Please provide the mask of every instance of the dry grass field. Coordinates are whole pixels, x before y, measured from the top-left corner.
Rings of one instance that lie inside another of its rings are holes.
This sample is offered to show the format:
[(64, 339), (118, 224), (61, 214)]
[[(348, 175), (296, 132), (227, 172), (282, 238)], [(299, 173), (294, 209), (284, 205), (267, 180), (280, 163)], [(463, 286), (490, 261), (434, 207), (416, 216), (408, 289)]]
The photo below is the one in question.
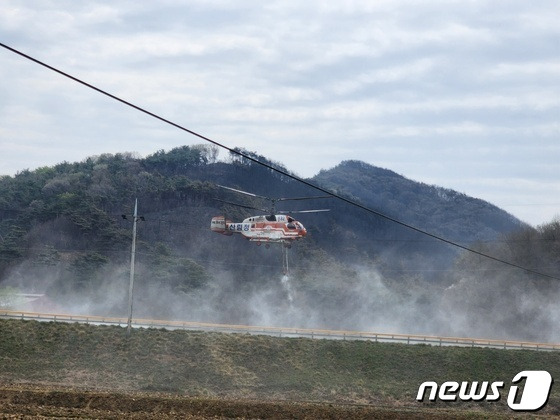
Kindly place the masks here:
[[(509, 418), (516, 414), (507, 407), (505, 395), (496, 403), (418, 403), (415, 398), (420, 383), (431, 380), (441, 383), (447, 380), (466, 381), (503, 381), (508, 384), (515, 374), (523, 370), (548, 370), (554, 378), (560, 378), (560, 352), (546, 352), (378, 343), (361, 341), (342, 341), (146, 329), (134, 330), (128, 339), (123, 328), (91, 325), (11, 320), (0, 320), (0, 418), (33, 418), (273, 418)], [(538, 415), (551, 416), (560, 415), (560, 391), (553, 385), (549, 403)]]

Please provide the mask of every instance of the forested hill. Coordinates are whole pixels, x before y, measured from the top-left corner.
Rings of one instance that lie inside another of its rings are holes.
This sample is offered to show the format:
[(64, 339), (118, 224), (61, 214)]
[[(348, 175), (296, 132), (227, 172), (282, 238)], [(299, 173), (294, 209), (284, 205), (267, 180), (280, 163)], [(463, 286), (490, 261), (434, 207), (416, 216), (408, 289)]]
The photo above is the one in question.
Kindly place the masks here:
[[(122, 250), (129, 242), (129, 221), (121, 219), (121, 214), (131, 214), (134, 199), (138, 198), (141, 212), (148, 222), (142, 228), (147, 247), (156, 244), (185, 252), (209, 248), (208, 253), (221, 239), (208, 230), (210, 216), (224, 213), (235, 221), (251, 215), (251, 211), (223, 204), (215, 198), (262, 207), (267, 204), (217, 188), (216, 183), (271, 197), (315, 196), (317, 191), (232, 153), (226, 162), (218, 161), (216, 148), (204, 145), (179, 147), (168, 152), (159, 151), (143, 159), (132, 154), (102, 155), (74, 163), (66, 162), (32, 171), (25, 170), (12, 177), (0, 177), (0, 276), (9, 267), (34, 255), (45, 246), (79, 252), (93, 252), (115, 259), (108, 253)], [(415, 182), (386, 169), (379, 168), (357, 161), (346, 161), (334, 168), (322, 171), (310, 181), (364, 204), (385, 215), (466, 245), (478, 240), (490, 240), (523, 227), (517, 219), (489, 203), (450, 190)], [(329, 213), (300, 216), (310, 233), (307, 241), (315, 248), (326, 251), (338, 261), (369, 262), (377, 258), (391, 265), (437, 254), (431, 261), (439, 267), (442, 261), (451, 264), (457, 250), (442, 245), (381, 217), (372, 215), (334, 199), (299, 203), (278, 210), (309, 208), (331, 208)], [(282, 165), (251, 152), (243, 151), (250, 156), (287, 171)], [(178, 235), (188, 229), (188, 235)]]
[(312, 180), (328, 189), (354, 198), (367, 206), (393, 218), (427, 231), (464, 244), (468, 244), (478, 240), (491, 240), (502, 234), (518, 229), (523, 225), (518, 219), (488, 202), (468, 196), (453, 190), (413, 181), (390, 170), (373, 166), (360, 161), (345, 161), (334, 168), (320, 171)]
[[(465, 299), (465, 274), (482, 266), (480, 260), (466, 258), (457, 249), (333, 198), (302, 202), (278, 202), (278, 211), (329, 207), (331, 212), (297, 215), (310, 233), (290, 250), (290, 281), (282, 281), (282, 262), (279, 247), (259, 247), (238, 236), (229, 237), (213, 233), (209, 230), (211, 217), (224, 214), (231, 220), (241, 220), (256, 212), (223, 203), (217, 199), (263, 208), (267, 203), (217, 187), (217, 183), (271, 197), (318, 196), (318, 191), (235, 154), (220, 162), (215, 147), (200, 145), (158, 152), (144, 158), (131, 154), (103, 155), (72, 163), (65, 162), (0, 178), (0, 289), (9, 287), (24, 293), (45, 293), (48, 299), (44, 310), (63, 310), (102, 315), (125, 315), (130, 262), (131, 218), (136, 197), (139, 204), (139, 215), (135, 286), (136, 316), (238, 323), (339, 328), (389, 328), (393, 331), (454, 334), (446, 317), (439, 327), (432, 317), (447, 310), (441, 306), (456, 298), (455, 289)], [(557, 223), (541, 231), (525, 226), (510, 215), (488, 203), (445, 189), (414, 182), (390, 171), (352, 160), (320, 173), (310, 180), (393, 218), (466, 245), (481, 247), (496, 255), (540, 269), (552, 254), (543, 238), (556, 235)], [(538, 247), (519, 240), (499, 247), (502, 237), (520, 229)], [(285, 167), (256, 154), (243, 151), (253, 157), (287, 171)], [(429, 330), (415, 323), (425, 317), (432, 319)], [(503, 267), (487, 266), (490, 273), (502, 273)], [(504, 295), (487, 292), (471, 298)], [(0, 307), (5, 303), (0, 290)]]
[[(89, 158), (82, 162), (60, 164), (31, 171), (25, 170), (12, 177), (0, 177), (0, 271), (28, 254), (39, 245), (95, 250), (121, 248), (128, 241), (127, 222), (118, 219), (122, 213), (130, 213), (135, 198), (139, 199), (141, 212), (148, 218), (147, 241), (166, 243), (171, 248), (190, 248), (192, 244), (178, 238), (159, 236), (163, 225), (176, 231), (188, 224), (196, 234), (205, 234), (203, 241), (215, 239), (207, 230), (210, 214), (226, 214), (233, 219), (247, 217), (252, 212), (231, 206), (225, 206), (217, 198), (263, 207), (263, 203), (219, 189), (217, 183), (272, 197), (318, 195), (316, 191), (234, 154), (227, 162), (217, 162), (217, 150), (213, 147), (201, 145), (157, 152), (143, 159), (132, 154), (103, 155)], [(520, 221), (489, 203), (449, 190), (412, 181), (389, 170), (375, 167), (359, 161), (346, 161), (329, 170), (323, 170), (311, 181), (354, 200), (395, 219), (466, 245), (478, 240), (491, 240), (522, 227)], [(327, 250), (339, 259), (371, 258), (397, 251), (406, 254), (431, 253), (435, 244), (418, 234), (378, 216), (372, 215), (334, 199), (301, 203), (289, 209), (329, 207), (330, 213), (303, 216), (302, 222), (309, 228), (312, 242), (319, 248)], [(287, 171), (282, 165), (250, 152), (243, 151), (253, 157)], [(442, 255), (447, 259), (454, 250), (448, 248)], [(157, 219), (158, 230), (152, 228)]]

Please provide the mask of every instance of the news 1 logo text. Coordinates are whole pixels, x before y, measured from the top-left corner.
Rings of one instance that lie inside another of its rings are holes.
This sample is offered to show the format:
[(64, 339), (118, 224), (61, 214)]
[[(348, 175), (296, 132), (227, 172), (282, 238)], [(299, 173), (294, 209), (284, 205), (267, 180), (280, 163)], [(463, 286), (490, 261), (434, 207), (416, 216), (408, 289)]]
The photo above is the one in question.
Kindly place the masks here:
[[(490, 402), (497, 401), (501, 398), (501, 390), (505, 385), (503, 381), (490, 382), (486, 381), (480, 382), (463, 382), (447, 381), (440, 385), (432, 381), (426, 381), (419, 386), (416, 400), (423, 402), (427, 396), (428, 401), (434, 401), (438, 399), (442, 401), (486, 401)], [(536, 411), (544, 407), (548, 401), (553, 381), (549, 371), (522, 371), (512, 379), (507, 398), (508, 407), (516, 411)], [(523, 389), (518, 386), (524, 379), (525, 381)]]

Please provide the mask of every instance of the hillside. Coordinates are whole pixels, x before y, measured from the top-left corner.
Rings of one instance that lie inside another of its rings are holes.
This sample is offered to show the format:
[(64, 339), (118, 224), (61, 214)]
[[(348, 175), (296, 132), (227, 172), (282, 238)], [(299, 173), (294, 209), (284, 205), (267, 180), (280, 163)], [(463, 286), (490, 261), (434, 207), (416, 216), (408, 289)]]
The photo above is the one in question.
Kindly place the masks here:
[[(452, 190), (413, 181), (390, 170), (377, 167), (358, 161), (345, 161), (334, 168), (322, 171), (311, 180), (315, 183), (352, 199), (388, 217), (468, 247), (478, 241), (493, 241), (507, 234), (526, 227), (522, 222), (506, 212), (489, 203)], [(336, 233), (325, 240), (326, 245), (336, 240), (336, 247), (341, 247), (349, 255), (380, 259), (389, 265), (389, 270), (402, 269), (401, 273), (416, 270), (420, 267), (432, 269), (431, 280), (442, 281), (442, 277), (437, 275), (437, 270), (449, 269), (458, 254), (458, 249), (447, 245), (381, 217), (350, 208), (342, 203), (333, 203), (332, 220), (317, 220), (322, 232), (326, 231), (330, 223)]]
[[(125, 328), (74, 324), (0, 320), (0, 335), (4, 338), (0, 343), (0, 385), (28, 383), (103, 391), (120, 391), (163, 392), (183, 396), (205, 398), (220, 398), (241, 401), (302, 401), (333, 404), (352, 403), (363, 405), (361, 409), (389, 408), (411, 412), (422, 410), (427, 415), (440, 409), (473, 415), (477, 412), (511, 414), (506, 402), (511, 380), (518, 372), (529, 369), (549, 371), (553, 378), (560, 377), (560, 352), (549, 352), (443, 347), (351, 341), (276, 338), (260, 336), (146, 329), (133, 330), (130, 339), (126, 339)], [(504, 381), (503, 399), (492, 403), (420, 403), (415, 400), (419, 385), (428, 379), (440, 383), (450, 380), (463, 381)], [(545, 413), (560, 413), (560, 395), (557, 387), (553, 387)]]
[[(265, 325), (364, 330), (551, 341), (560, 341), (553, 319), (557, 310), (553, 303), (560, 293), (555, 283), (488, 263), (332, 198), (297, 206), (332, 208), (329, 213), (301, 215), (300, 219), (310, 234), (290, 250), (290, 277), (282, 278), (281, 250), (256, 246), (239, 237), (227, 237), (210, 232), (210, 217), (224, 214), (236, 221), (253, 214), (250, 210), (224, 204), (215, 198), (262, 208), (260, 201), (218, 188), (217, 183), (268, 196), (298, 197), (318, 194), (315, 190), (236, 155), (219, 162), (215, 148), (200, 145), (157, 152), (143, 159), (132, 154), (104, 155), (0, 178), (0, 287), (10, 287), (11, 293), (44, 294), (26, 309), (123, 316), (126, 312), (130, 257), (132, 207), (136, 197), (143, 220), (139, 222), (135, 282), (135, 314), (141, 317)], [(344, 162), (335, 168), (320, 173), (312, 180), (396, 218), (499, 256), (553, 274), (559, 272), (557, 222), (538, 229), (529, 228), (491, 204), (447, 190), (414, 182), (388, 170), (357, 162)], [(272, 165), (287, 169), (255, 153), (245, 152)], [(474, 318), (491, 317), (495, 322), (469, 322)], [(524, 305), (511, 304), (524, 295)]]
[[(138, 197), (142, 213), (158, 223), (159, 232), (149, 231), (147, 240), (155, 241), (163, 239), (161, 224), (165, 219), (168, 229), (186, 221), (197, 229), (200, 224), (205, 230), (209, 221), (195, 214), (180, 218), (179, 211), (203, 207), (218, 214), (225, 212), (233, 219), (251, 215), (250, 211), (224, 205), (213, 198), (227, 198), (242, 203), (248, 198), (216, 189), (214, 183), (234, 186), (255, 193), (274, 197), (316, 195), (317, 191), (235, 155), (227, 162), (216, 162), (216, 150), (207, 146), (184, 147), (160, 152), (142, 159), (130, 154), (105, 155), (89, 158), (79, 163), (62, 163), (51, 168), (46, 167), (33, 171), (23, 171), (14, 177), (0, 177), (0, 233), (3, 238), (3, 266), (19, 253), (9, 247), (30, 230), (30, 225), (48, 224), (65, 217), (71, 223), (55, 227), (43, 226), (44, 231), (76, 229), (73, 236), (86, 232), (93, 235), (96, 245), (113, 247), (125, 240), (120, 229), (125, 226), (114, 219), (123, 213), (130, 213), (133, 200)], [(347, 161), (329, 170), (320, 171), (311, 181), (362, 203), (393, 218), (464, 244), (470, 244), (477, 240), (489, 240), (524, 227), (517, 219), (489, 203), (449, 190), (412, 181), (390, 171), (356, 161)], [(381, 246), (386, 249), (394, 247), (390, 240), (406, 240), (417, 234), (383, 219), (374, 217), (336, 200), (326, 200), (319, 203), (306, 202), (304, 206), (331, 207), (331, 213), (303, 216), (322, 247), (330, 247), (339, 258), (342, 254), (335, 249), (338, 241), (345, 241), (344, 231), (350, 237), (357, 234), (364, 255), (380, 248), (377, 243), (387, 239)], [(251, 156), (287, 171), (283, 166), (253, 153), (244, 151)], [(409, 244), (408, 251), (417, 251), (426, 245)], [(291, 210), (297, 210), (302, 206), (292, 205)]]
[(467, 244), (477, 241), (491, 240), (505, 233), (520, 229), (523, 225), (518, 219), (488, 202), (445, 188), (416, 182), (387, 169), (377, 167), (358, 161), (345, 161), (334, 168), (322, 171), (313, 178), (315, 182), (329, 189), (355, 198), (364, 204), (375, 210), (406, 223), (457, 242)]

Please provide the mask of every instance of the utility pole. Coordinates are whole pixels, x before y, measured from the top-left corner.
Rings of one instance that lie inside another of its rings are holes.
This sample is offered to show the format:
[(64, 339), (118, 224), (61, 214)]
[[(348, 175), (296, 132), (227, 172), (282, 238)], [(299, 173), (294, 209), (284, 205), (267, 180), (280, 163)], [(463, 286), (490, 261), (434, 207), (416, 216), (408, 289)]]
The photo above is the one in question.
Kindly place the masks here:
[(133, 299), (134, 272), (135, 264), (136, 235), (137, 225), (137, 219), (138, 221), (137, 211), (138, 201), (136, 197), (135, 203), (133, 219), (133, 226), (132, 245), (131, 256), (130, 279), (129, 283), (128, 306), (128, 314), (127, 333), (127, 337), (130, 336), (131, 330)]

